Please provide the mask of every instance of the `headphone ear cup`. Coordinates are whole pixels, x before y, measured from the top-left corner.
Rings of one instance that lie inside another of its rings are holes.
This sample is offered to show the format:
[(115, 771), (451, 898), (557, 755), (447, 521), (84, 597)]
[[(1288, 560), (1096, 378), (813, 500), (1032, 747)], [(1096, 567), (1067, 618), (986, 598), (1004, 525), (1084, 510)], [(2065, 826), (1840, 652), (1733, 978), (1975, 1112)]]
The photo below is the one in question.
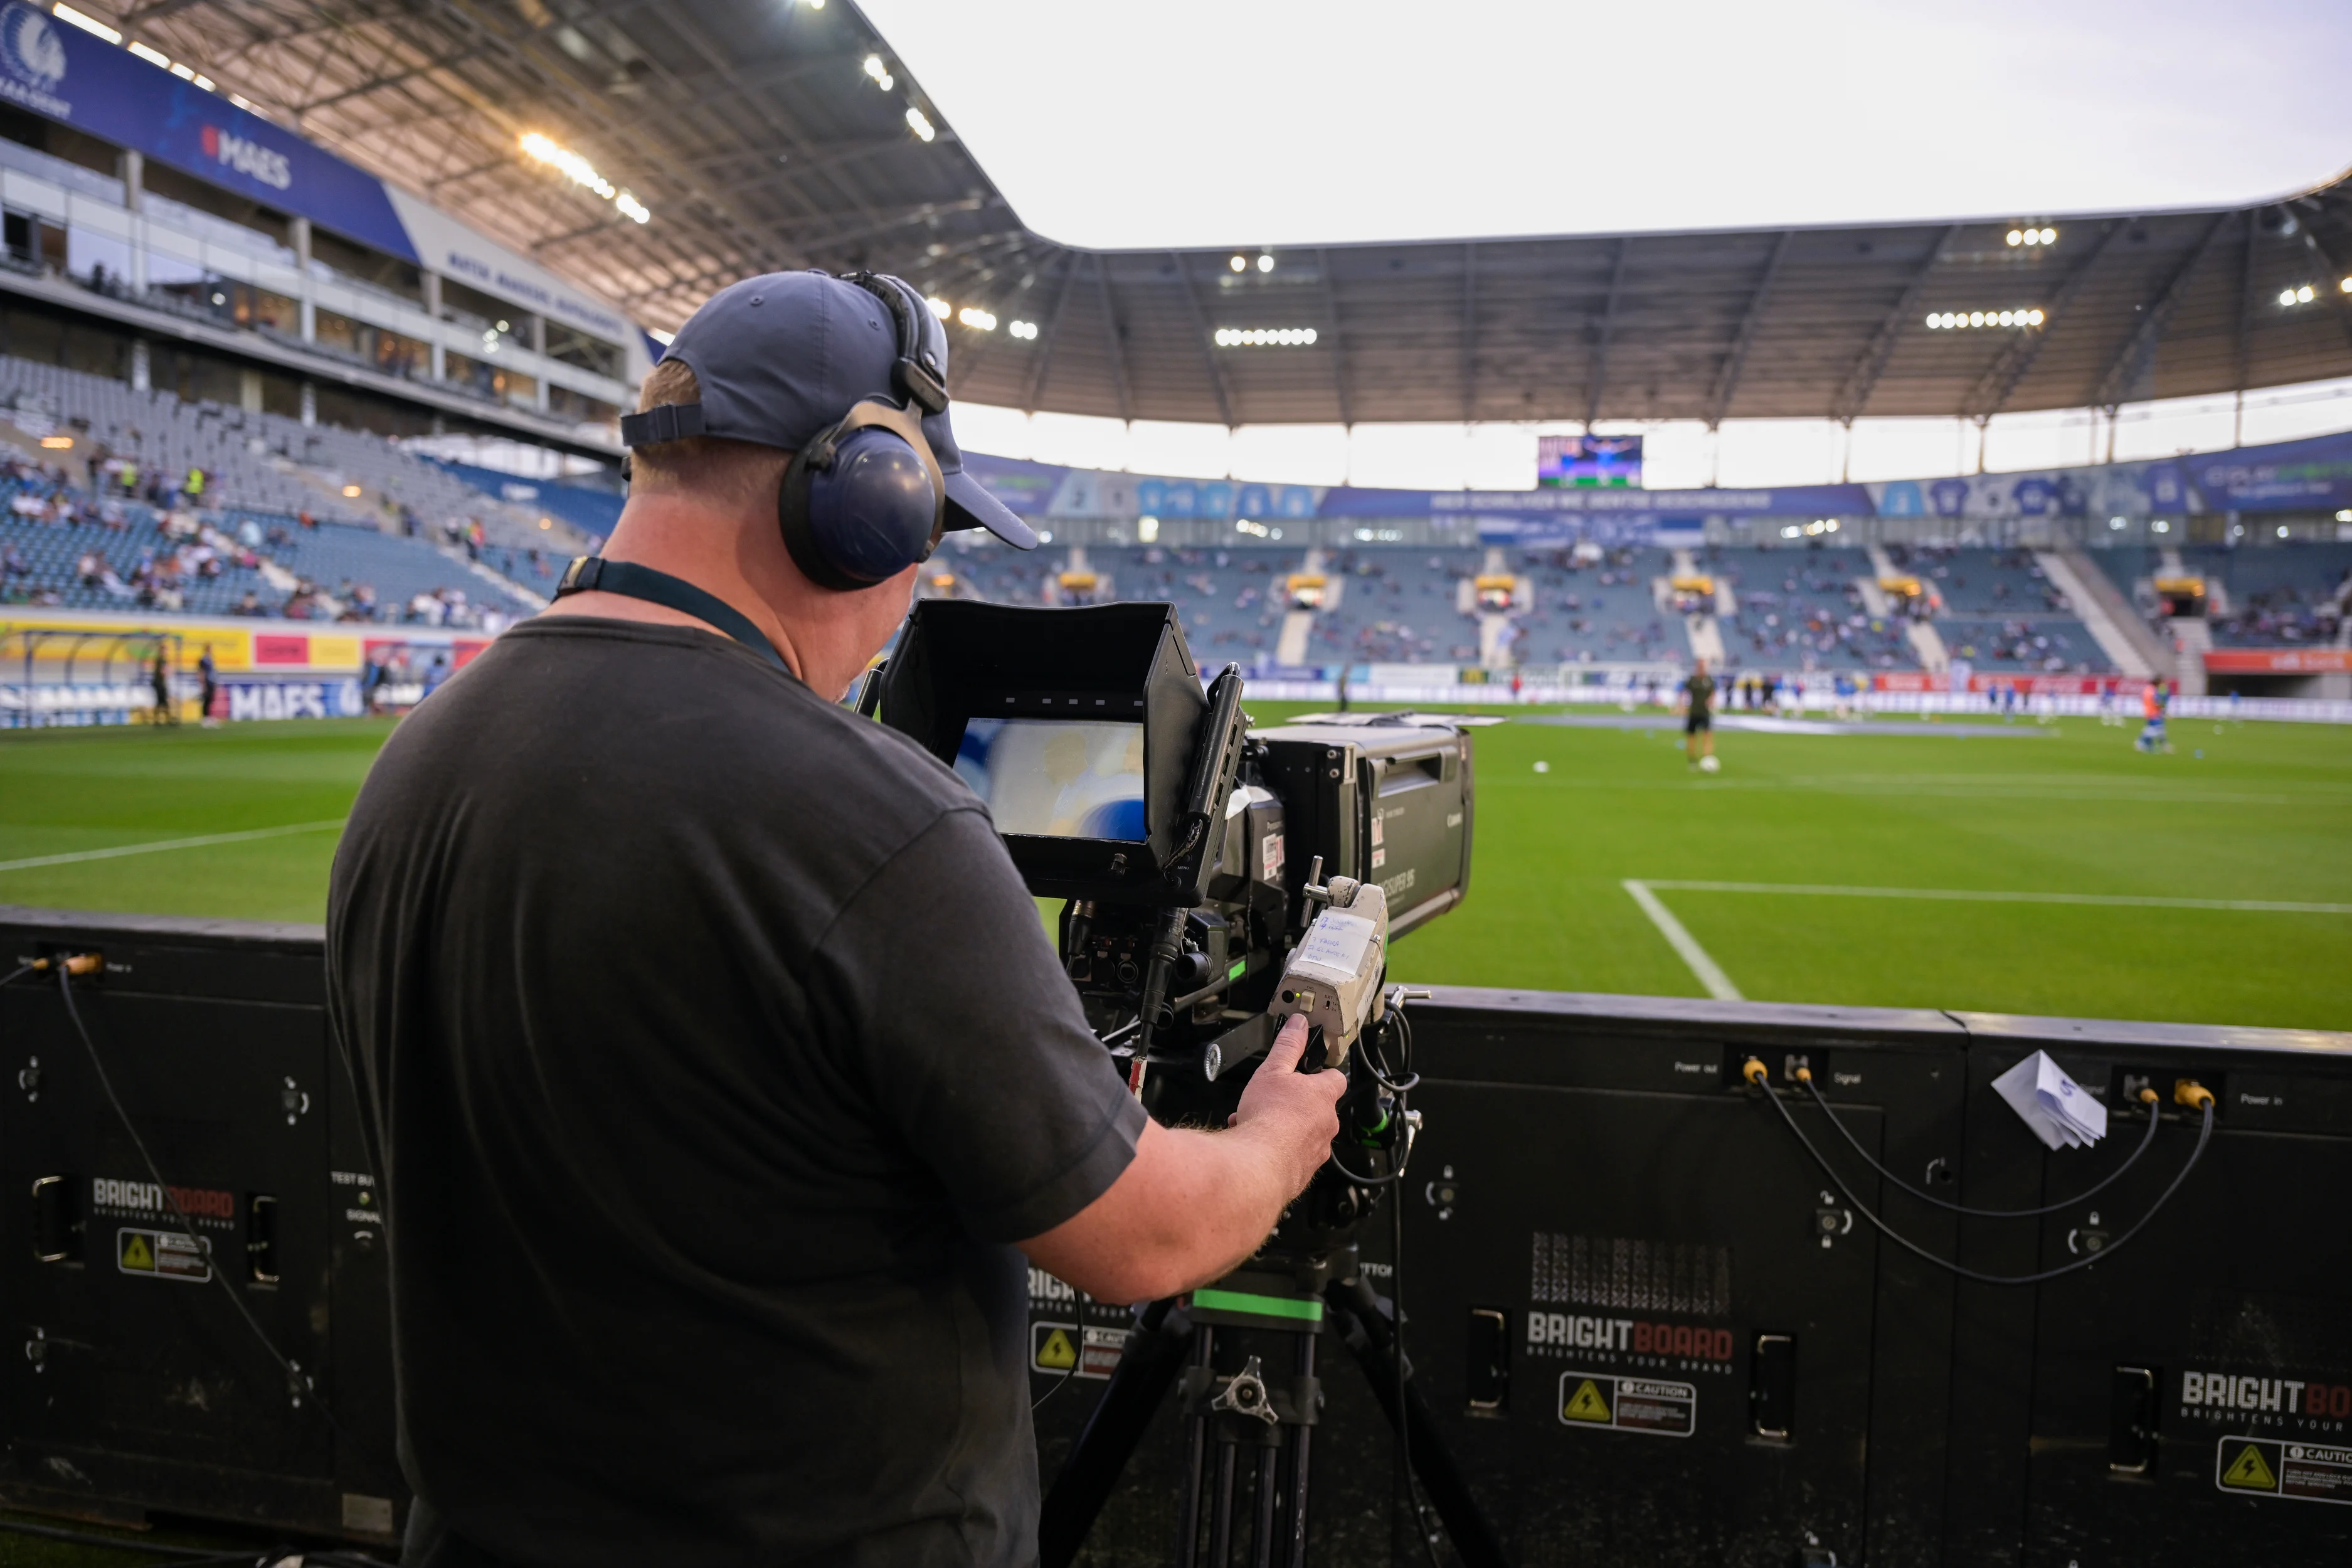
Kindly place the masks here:
[(796, 453), (779, 493), (779, 522), (787, 547), (805, 574), (821, 585), (848, 592), (881, 582), (930, 556), (940, 500), (920, 455), (894, 431), (868, 426), (853, 431), (834, 446), (830, 466), (815, 468)]

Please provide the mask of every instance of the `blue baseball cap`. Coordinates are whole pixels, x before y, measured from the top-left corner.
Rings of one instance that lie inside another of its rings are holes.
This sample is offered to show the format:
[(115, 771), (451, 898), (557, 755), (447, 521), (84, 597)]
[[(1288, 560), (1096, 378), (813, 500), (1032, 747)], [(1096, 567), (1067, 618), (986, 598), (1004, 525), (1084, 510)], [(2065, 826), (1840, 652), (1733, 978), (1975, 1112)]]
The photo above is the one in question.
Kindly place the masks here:
[(864, 399), (878, 398), (923, 408), (922, 430), (947, 482), (946, 529), (982, 528), (1016, 549), (1035, 548), (1035, 531), (967, 472), (947, 416), (947, 336), (921, 293), (897, 277), (866, 275), (856, 280), (812, 270), (767, 274), (745, 279), (715, 293), (679, 330), (662, 360), (678, 360), (695, 374), (700, 403), (666, 405), (622, 417), (623, 443), (633, 447), (702, 434), (796, 452)]

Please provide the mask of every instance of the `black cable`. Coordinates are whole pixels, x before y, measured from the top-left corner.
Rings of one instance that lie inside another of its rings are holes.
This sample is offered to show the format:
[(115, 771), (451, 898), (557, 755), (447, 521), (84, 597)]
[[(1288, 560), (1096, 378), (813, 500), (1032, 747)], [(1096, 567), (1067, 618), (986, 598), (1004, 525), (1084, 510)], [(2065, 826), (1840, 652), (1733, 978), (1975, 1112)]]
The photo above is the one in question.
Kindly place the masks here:
[(1855, 1196), (1844, 1180), (1803, 1131), (1777, 1094), (1765, 1086), (1764, 1096), (1821, 1169), (1859, 1213), (1889, 1239), (1927, 1262), (1963, 1279), (1995, 1286), (2020, 1286), (2043, 1282), (2103, 1262), (2136, 1237), (2162, 1209), (2200, 1162), (2210, 1140), (2214, 1118), (2210, 1099), (2202, 1103), (2202, 1124), (2196, 1146), (2185, 1165), (2143, 1216), (2121, 1236), (2098, 1251), (2055, 1268), (2019, 1277), (1994, 1276), (1973, 1270), (1934, 1255), (1892, 1229)]
[(280, 1352), (186, 1215), (173, 1187), (167, 1183), (111, 1081), (95, 1043), (74, 1002), (68, 958), (61, 954), (51, 960), (57, 970), (64, 1007), (86, 1052), (98, 1082), (171, 1214), (205, 1258), (210, 1278), (219, 1285), (259, 1344), (286, 1376), (293, 1405), (299, 1408), (307, 1394), (336, 1434), (348, 1439), (325, 1401), (319, 1396), (310, 1378)]
[(2077, 1195), (2036, 1208), (2011, 1210), (1979, 1209), (1949, 1202), (1909, 1185), (1875, 1160), (1838, 1118), (1821, 1093), (1809, 1070), (1800, 1069), (1798, 1079), (1859, 1157), (1887, 1183), (1915, 1198), (1956, 1214), (1985, 1218), (2011, 1218), (2040, 1216), (2074, 1206), (2102, 1192), (2124, 1175), (2153, 1144), (2160, 1113), (2160, 1102), (2151, 1094), (2147, 1100), (2148, 1117), (2143, 1138), (2131, 1155), (2105, 1178)]
[(1410, 1456), (1410, 1417), (1406, 1392), (1408, 1370), (1403, 1336), (1405, 1315), (1402, 1290), (1403, 1220), (1401, 1194), (1391, 1198), (1391, 1304), (1393, 1314), (1392, 1342), (1396, 1369), (1396, 1405), (1400, 1440), (1400, 1465), (1405, 1500), (1412, 1512), (1414, 1526), (1429, 1560), (1429, 1568), (1441, 1568), (1436, 1553), (1433, 1531), (1430, 1529), (1425, 1508), (1417, 1490)]

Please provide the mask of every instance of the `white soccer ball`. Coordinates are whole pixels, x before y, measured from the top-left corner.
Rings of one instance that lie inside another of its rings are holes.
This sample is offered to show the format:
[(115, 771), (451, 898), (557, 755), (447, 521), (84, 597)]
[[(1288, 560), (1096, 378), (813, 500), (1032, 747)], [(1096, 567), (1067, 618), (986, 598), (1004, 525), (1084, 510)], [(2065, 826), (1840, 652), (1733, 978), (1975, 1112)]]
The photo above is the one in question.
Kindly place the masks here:
[(1719, 761), (1714, 754), (1707, 754), (1700, 760), (1700, 767), (1703, 772), (1712, 773), (1719, 770)]
[(1549, 761), (1538, 760), (1533, 763), (1533, 771), (1538, 773), (1545, 773), (1549, 772)]

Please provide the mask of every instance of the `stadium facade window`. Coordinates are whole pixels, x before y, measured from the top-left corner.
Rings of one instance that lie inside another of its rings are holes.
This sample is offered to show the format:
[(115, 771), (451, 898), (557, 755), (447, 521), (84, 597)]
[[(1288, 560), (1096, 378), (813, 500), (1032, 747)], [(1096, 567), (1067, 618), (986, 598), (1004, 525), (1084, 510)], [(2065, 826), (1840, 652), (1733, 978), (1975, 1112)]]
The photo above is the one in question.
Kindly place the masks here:
[(412, 264), (314, 227), (311, 238), (312, 269), (346, 280), (354, 281), (396, 296), (411, 303), (421, 305), (424, 298), (421, 270)]
[(76, 223), (67, 229), (67, 274), (75, 280), (106, 292), (111, 284), (120, 284), (126, 291), (131, 272), (131, 247), (125, 239)]
[(288, 216), (150, 159), (143, 165), (142, 185), (146, 193), (193, 209), (262, 237), (280, 249), (291, 250), (291, 225)]
[(419, 340), (362, 322), (337, 312), (319, 309), (315, 313), (315, 342), (321, 351), (367, 365), (383, 374), (404, 378), (423, 379), (429, 376), (430, 346)]
[(516, 306), (459, 282), (444, 278), (442, 284), (441, 319), (481, 335), (487, 355), (512, 348), (528, 348), (531, 341), (531, 315)]
[(536, 407), (538, 380), (494, 363), (449, 351), (445, 353), (446, 379), (454, 385), (488, 399), (527, 408)]
[(546, 353), (550, 358), (613, 380), (623, 379), (623, 351), (615, 345), (551, 321), (546, 327)]

